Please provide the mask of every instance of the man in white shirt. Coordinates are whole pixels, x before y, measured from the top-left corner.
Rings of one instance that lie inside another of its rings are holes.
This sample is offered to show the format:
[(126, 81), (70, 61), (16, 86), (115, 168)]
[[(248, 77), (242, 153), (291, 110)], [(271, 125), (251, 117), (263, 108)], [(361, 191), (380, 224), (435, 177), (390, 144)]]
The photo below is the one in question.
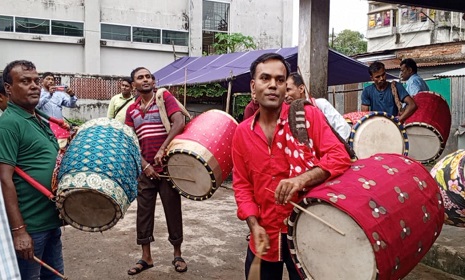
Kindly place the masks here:
[[(321, 98), (315, 99), (309, 96), (312, 103), (321, 110), (327, 119), (329, 123), (337, 132), (343, 139), (347, 140), (350, 136), (351, 128), (349, 124), (345, 120), (341, 114), (330, 104), (328, 100)], [(294, 100), (299, 99), (306, 98), (305, 93), (305, 86), (302, 78), (300, 74), (294, 72), (289, 75), (287, 82), (287, 89), (285, 101), (288, 105)]]
[(49, 72), (45, 72), (42, 76), (43, 79), (39, 103), (36, 108), (42, 111), (48, 115), (55, 118), (59, 119), (63, 119), (62, 111), (62, 107), (64, 106), (69, 108), (73, 108), (77, 107), (77, 98), (73, 90), (67, 87), (64, 89), (59, 90), (55, 85), (55, 78), (53, 74)]

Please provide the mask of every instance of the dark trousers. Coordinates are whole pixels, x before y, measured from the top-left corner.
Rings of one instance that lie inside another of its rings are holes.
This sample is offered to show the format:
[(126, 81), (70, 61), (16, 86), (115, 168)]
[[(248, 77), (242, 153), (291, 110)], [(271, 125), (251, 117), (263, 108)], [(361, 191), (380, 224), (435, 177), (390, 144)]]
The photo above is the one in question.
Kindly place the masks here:
[[(275, 262), (270, 262), (261, 260), (260, 273), (260, 278), (263, 280), (282, 280), (284, 265), (285, 264), (288, 271), (289, 277), (290, 280), (300, 280), (301, 278), (297, 271), (294, 263), (292, 260), (288, 246), (286, 234), (282, 234), (281, 239), (281, 249), (282, 253), (283, 261)], [(250, 268), (253, 260), (255, 256), (248, 246), (246, 259), (245, 264), (245, 279), (248, 279)]]
[(166, 179), (155, 179), (151, 180), (144, 175), (143, 173), (139, 178), (137, 201), (137, 245), (147, 244), (154, 241), (153, 230), (154, 232), (154, 219), (157, 194), (160, 194), (161, 201), (164, 209), (168, 232), (169, 233), (168, 240), (173, 246), (180, 245), (183, 241), (183, 226), (182, 221), (181, 198), (178, 192), (170, 186), (168, 184)]

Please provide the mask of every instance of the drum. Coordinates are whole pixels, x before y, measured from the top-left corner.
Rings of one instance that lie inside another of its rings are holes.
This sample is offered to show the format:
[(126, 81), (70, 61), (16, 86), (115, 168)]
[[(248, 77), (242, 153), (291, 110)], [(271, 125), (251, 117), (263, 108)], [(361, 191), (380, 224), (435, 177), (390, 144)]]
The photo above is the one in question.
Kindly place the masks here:
[(131, 128), (113, 119), (99, 118), (87, 122), (82, 125), (71, 142), (62, 159), (58, 174), (57, 205), (61, 217), (69, 224), (78, 229), (91, 232), (102, 231), (109, 229), (115, 225), (119, 219), (123, 217), (130, 204), (135, 198), (137, 194), (137, 179), (141, 171), (141, 156), (137, 137)]
[(344, 114), (343, 117), (347, 123), (351, 126), (352, 126), (359, 120), (366, 115), (372, 113), (368, 111), (358, 111), (356, 112), (352, 112)]
[(361, 118), (357, 120), (353, 117), (354, 124), (349, 139), (349, 143), (353, 149), (356, 155), (360, 159), (367, 158), (377, 153), (391, 153), (402, 154), (407, 156), (409, 152), (409, 141), (402, 124), (393, 116), (384, 112), (365, 112), (365, 114), (360, 114)]
[(427, 91), (423, 91), (416, 94), (413, 98), (418, 107), (417, 111), (405, 121), (404, 125), (409, 139), (409, 156), (423, 163), (428, 163), (433, 161), (441, 155), (445, 147), (450, 132), (451, 124), (451, 115), (449, 107), (445, 99), (437, 93)]
[(465, 163), (465, 150), (459, 150), (448, 155), (441, 160), (431, 169), (430, 174), (436, 181), (440, 187), (440, 191), (444, 201), (445, 213), (445, 223), (451, 225), (461, 227), (465, 227), (465, 195), (464, 191), (465, 185), (465, 175), (464, 171)]
[(190, 121), (186, 126), (183, 133), (175, 137), (169, 145), (165, 165), (165, 171), (170, 178), (169, 180), (174, 188), (178, 190), (181, 195), (192, 200), (202, 200), (210, 198), (228, 176), (232, 169), (232, 161), (231, 152), (232, 138), (238, 123), (228, 114), (219, 110), (210, 110), (203, 113)]
[(312, 278), (316, 280), (337, 279), (400, 279), (406, 275), (417, 265), (433, 244), (441, 231), (444, 219), (444, 211), (443, 202), (436, 183), (427, 170), (419, 163), (401, 155), (391, 154), (378, 154), (369, 158), (356, 161), (343, 175), (320, 185), (309, 191), (299, 205), (344, 232), (344, 236), (296, 207), (289, 218), (288, 241), (293, 259), (303, 279)]

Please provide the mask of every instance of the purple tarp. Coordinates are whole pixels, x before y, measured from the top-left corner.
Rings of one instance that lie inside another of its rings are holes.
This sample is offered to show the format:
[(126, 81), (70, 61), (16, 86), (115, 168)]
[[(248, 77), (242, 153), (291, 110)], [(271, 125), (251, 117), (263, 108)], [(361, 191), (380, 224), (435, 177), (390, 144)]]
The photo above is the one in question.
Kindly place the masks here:
[[(276, 52), (282, 55), (291, 65), (291, 71), (296, 71), (297, 65), (297, 47), (288, 48), (261, 50), (197, 57), (183, 57), (154, 73), (157, 82), (157, 86), (162, 87), (185, 85), (185, 70), (187, 67), (187, 85), (201, 84), (218, 82), (227, 87), (228, 80), (233, 80), (232, 87), (232, 92), (250, 92), (250, 76), (249, 72), (250, 65), (256, 58), (265, 53), (272, 52)], [(329, 49), (328, 64), (328, 85), (337, 85), (364, 82), (370, 81), (367, 66), (353, 59)]]

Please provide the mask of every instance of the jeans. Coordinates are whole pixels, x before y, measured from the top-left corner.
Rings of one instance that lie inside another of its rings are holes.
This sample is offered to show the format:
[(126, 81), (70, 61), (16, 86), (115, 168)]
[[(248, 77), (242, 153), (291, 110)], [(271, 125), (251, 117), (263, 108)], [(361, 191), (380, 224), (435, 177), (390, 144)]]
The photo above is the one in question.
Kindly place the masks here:
[[(284, 265), (285, 264), (288, 271), (289, 279), (292, 280), (300, 280), (301, 278), (291, 257), (287, 241), (287, 235), (282, 233), (281, 244), (282, 257), (283, 261), (275, 262), (270, 262), (261, 260), (260, 273), (260, 278), (264, 280), (282, 280), (283, 275)], [(245, 264), (245, 274), (247, 280), (251, 265), (255, 256), (252, 252), (248, 246), (246, 259)]]
[[(34, 243), (34, 255), (53, 268), (62, 274), (64, 273), (64, 267), (62, 251), (61, 232), (60, 228), (50, 230), (36, 233), (31, 233), (30, 235)], [(24, 280), (59, 280), (61, 278), (54, 274), (46, 268), (41, 266), (41, 265), (33, 260), (25, 260), (18, 257), (18, 261), (21, 277)]]

